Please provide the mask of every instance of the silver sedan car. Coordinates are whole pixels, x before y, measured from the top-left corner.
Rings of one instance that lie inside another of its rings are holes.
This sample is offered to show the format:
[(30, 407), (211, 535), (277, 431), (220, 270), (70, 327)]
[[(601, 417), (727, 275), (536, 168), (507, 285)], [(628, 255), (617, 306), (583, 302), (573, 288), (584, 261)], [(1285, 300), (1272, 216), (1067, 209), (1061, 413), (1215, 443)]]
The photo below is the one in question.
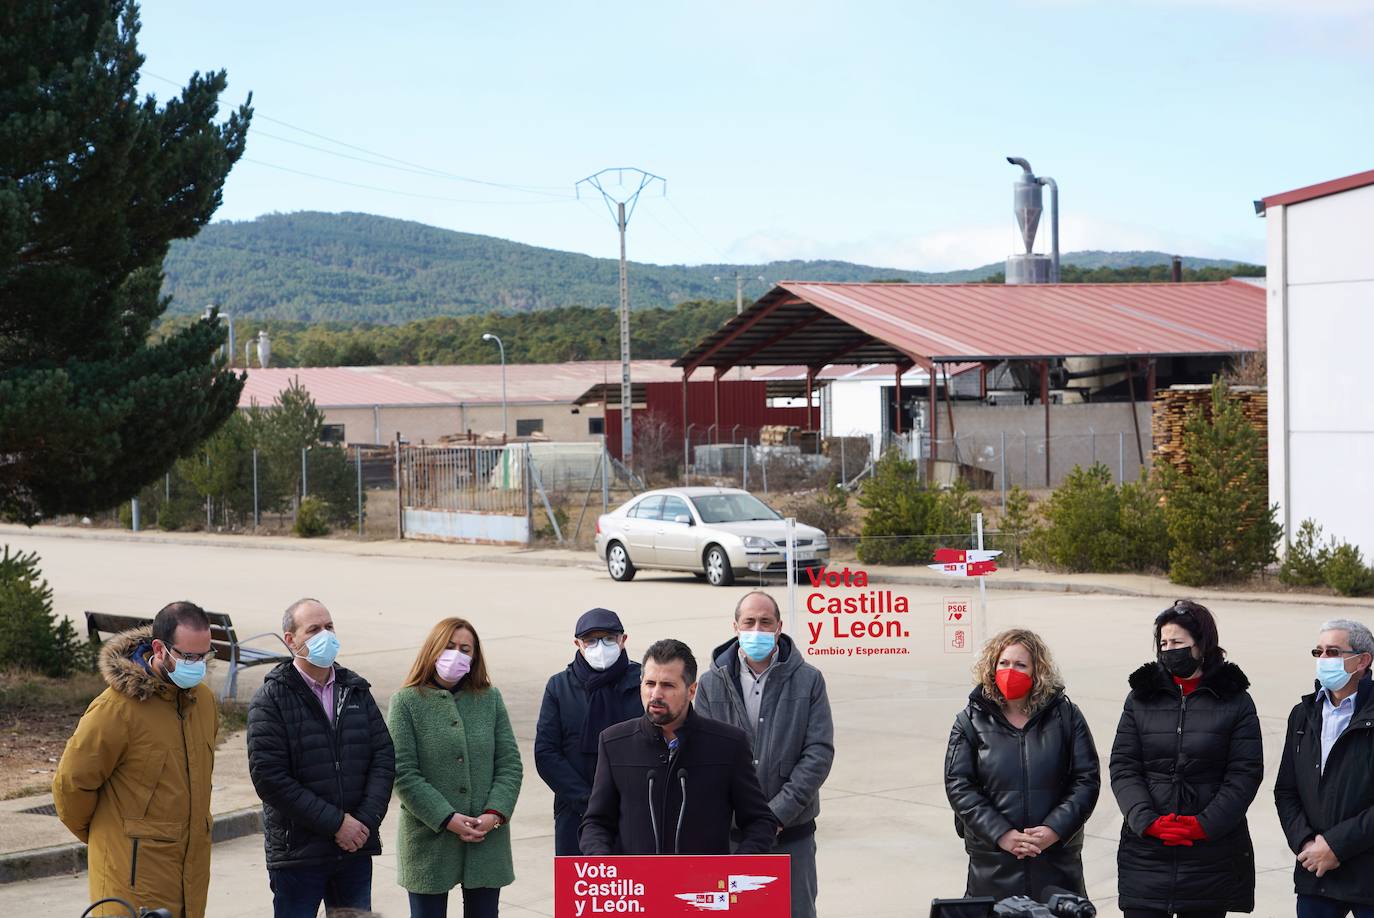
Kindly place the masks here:
[[(786, 574), (786, 523), (778, 513), (745, 490), (708, 487), (686, 487), (648, 491), (597, 519), (596, 550), (614, 581), (630, 581), (641, 568), (689, 571), (718, 587), (732, 584), (737, 573), (753, 571)], [(798, 523), (795, 528), (796, 561), (799, 579), (806, 568), (824, 566), (829, 560), (828, 536), (819, 529)]]

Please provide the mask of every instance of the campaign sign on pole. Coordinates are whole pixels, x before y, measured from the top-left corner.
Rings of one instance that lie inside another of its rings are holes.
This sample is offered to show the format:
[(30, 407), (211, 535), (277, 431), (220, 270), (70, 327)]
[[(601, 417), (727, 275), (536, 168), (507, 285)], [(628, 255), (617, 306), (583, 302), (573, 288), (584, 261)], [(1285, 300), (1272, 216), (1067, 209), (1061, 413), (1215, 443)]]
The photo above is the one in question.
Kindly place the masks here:
[(733, 855), (711, 856), (665, 855), (653, 856), (556, 857), (554, 868), (555, 898), (554, 918), (588, 918), (592, 916), (636, 914), (654, 916), (679, 916), (724, 911), (734, 918), (790, 918), (790, 858), (785, 855)]
[(971, 653), (974, 645), (972, 638), (973, 628), (973, 616), (969, 600), (961, 597), (945, 597), (944, 602), (944, 616), (943, 620), (944, 638), (943, 648), (945, 653)]

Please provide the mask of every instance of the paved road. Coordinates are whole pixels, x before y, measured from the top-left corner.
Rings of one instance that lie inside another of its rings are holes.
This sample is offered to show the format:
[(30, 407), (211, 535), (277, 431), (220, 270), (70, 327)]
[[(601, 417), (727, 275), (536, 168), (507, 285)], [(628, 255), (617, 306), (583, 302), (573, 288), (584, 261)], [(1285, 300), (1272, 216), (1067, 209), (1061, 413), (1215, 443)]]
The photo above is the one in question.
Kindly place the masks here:
[[(551, 795), (535, 774), (531, 758), (534, 724), (544, 681), (571, 658), (570, 625), (578, 613), (595, 604), (617, 609), (628, 626), (632, 651), (666, 635), (686, 640), (702, 658), (729, 633), (730, 610), (744, 588), (714, 589), (687, 577), (645, 574), (631, 584), (615, 584), (597, 569), (410, 557), (374, 547), (357, 554), (336, 546), (324, 551), (281, 551), (242, 540), (226, 546), (62, 538), (5, 529), (2, 540), (40, 553), (60, 611), (76, 618), (85, 608), (150, 614), (167, 601), (185, 597), (230, 614), (244, 632), (275, 630), (284, 607), (299, 596), (317, 596), (332, 609), (343, 646), (340, 661), (368, 676), (384, 700), (402, 679), (420, 640), (435, 620), (451, 613), (470, 618), (480, 629), (491, 673), (506, 697), (525, 760), (526, 779), (514, 823), (517, 883), (502, 894), (507, 913), (551, 915)], [(823, 797), (820, 835), (820, 913), (828, 917), (913, 915), (932, 897), (960, 895), (966, 864), (942, 790), (942, 762), (950, 722), (968, 694), (970, 657), (942, 653), (942, 598), (956, 589), (898, 587), (912, 608), (910, 656), (817, 658), (828, 679), (837, 729), (837, 758)], [(1291, 858), (1280, 840), (1270, 795), (1284, 719), (1295, 698), (1311, 686), (1310, 642), (1320, 621), (1350, 609), (1239, 600), (1213, 602), (1230, 656), (1249, 672), (1264, 725), (1268, 778), (1250, 814), (1260, 872), (1257, 916), (1292, 915)], [(1150, 655), (1150, 622), (1161, 601), (1147, 598), (998, 591), (990, 594), (989, 627), (1027, 626), (1039, 631), (1056, 651), (1073, 699), (1084, 708), (1101, 750), (1109, 746), (1130, 672)], [(271, 913), (259, 838), (248, 838), (215, 847), (211, 916), (259, 916)], [(1113, 914), (1118, 813), (1107, 792), (1090, 823), (1085, 858), (1090, 892), (1105, 914)], [(0, 886), (0, 912), (43, 901), (51, 914), (79, 915), (86, 903), (84, 876)], [(377, 863), (376, 906), (389, 917), (406, 914), (389, 855)], [(247, 697), (262, 679), (260, 671), (245, 676), (240, 697)], [(394, 837), (394, 819), (382, 829), (388, 846)]]

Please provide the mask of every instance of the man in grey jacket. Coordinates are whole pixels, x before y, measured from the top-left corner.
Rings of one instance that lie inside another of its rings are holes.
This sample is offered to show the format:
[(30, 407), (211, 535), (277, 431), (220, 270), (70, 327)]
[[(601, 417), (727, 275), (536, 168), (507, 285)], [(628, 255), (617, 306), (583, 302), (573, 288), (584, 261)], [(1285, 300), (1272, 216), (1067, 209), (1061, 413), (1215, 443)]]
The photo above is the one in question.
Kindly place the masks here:
[(816, 918), (817, 879), (815, 834), (820, 788), (829, 774), (834, 757), (833, 724), (824, 678), (817, 668), (804, 661), (790, 637), (782, 633), (782, 617), (776, 602), (765, 592), (753, 591), (742, 597), (734, 612), (735, 637), (714, 650), (712, 666), (700, 678), (694, 707), (702, 715), (740, 727), (750, 736), (758, 780), (781, 827), (772, 853), (790, 855), (792, 915), (796, 918)]

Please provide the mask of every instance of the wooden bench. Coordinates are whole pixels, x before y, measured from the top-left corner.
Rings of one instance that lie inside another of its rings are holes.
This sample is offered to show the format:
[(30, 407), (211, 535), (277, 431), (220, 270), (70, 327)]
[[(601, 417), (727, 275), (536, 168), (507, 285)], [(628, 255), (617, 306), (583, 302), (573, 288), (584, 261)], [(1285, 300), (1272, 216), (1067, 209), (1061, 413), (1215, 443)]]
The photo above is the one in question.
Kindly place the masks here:
[(88, 633), (90, 640), (95, 643), (103, 643), (102, 634), (110, 636), (138, 628), (151, 626), (153, 619), (131, 616), (102, 613), (86, 610), (85, 615)]
[[(240, 638), (230, 616), (224, 613), (206, 612), (211, 625), (211, 643), (215, 658), (229, 663), (229, 672), (220, 697), (224, 700), (236, 699), (237, 677), (240, 670), (257, 665), (274, 664), (291, 660), (292, 656), (281, 635), (275, 632), (266, 632)], [(110, 635), (137, 628), (150, 626), (153, 620), (146, 618), (86, 611), (87, 629), (92, 640), (102, 642), (101, 634)], [(280, 652), (272, 648), (252, 647), (248, 643), (266, 637), (275, 638), (284, 649)]]

